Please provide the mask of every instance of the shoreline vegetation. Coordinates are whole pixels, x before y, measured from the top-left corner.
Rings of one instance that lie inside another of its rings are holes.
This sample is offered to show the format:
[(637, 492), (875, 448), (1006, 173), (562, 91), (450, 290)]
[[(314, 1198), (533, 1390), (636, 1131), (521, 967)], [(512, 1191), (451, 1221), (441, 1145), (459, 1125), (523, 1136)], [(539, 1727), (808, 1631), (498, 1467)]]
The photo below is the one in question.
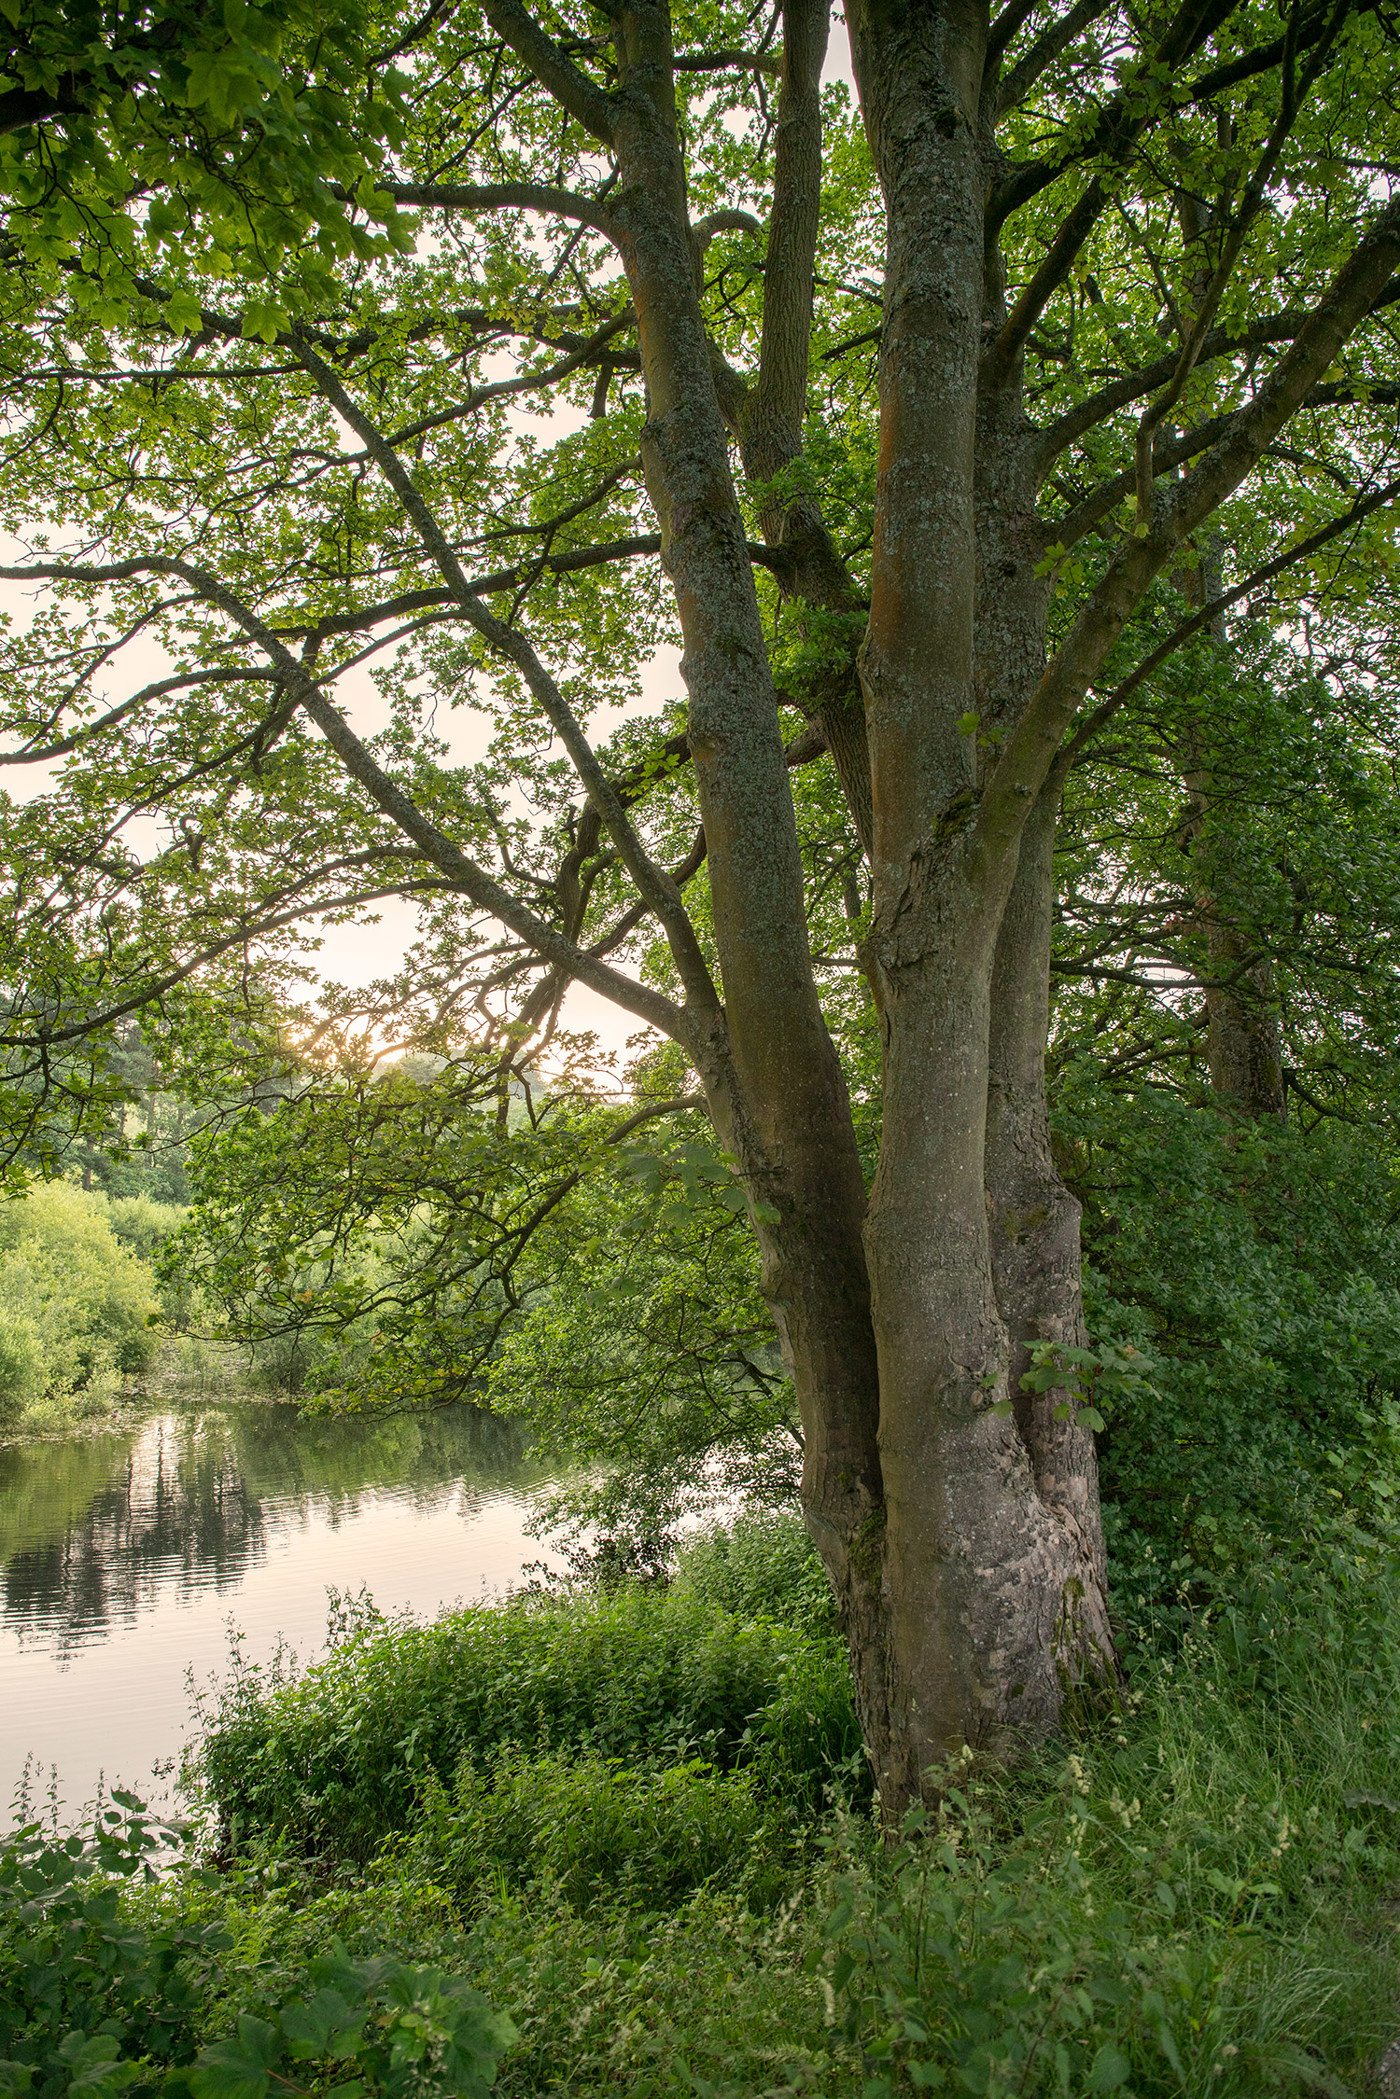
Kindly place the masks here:
[[(193, 2099), (415, 2099), (563, 2093), (642, 2099), (891, 2099), (916, 2092), (1246, 2099), (1265, 2092), (1373, 2099), (1400, 2019), (1400, 1568), (1381, 1464), (1361, 1493), (1355, 1453), (1330, 1463), (1324, 1422), (1292, 1453), (1285, 1516), (1266, 1495), (1207, 1496), (1188, 1527), (1142, 1526), (1155, 1474), (1132, 1475), (1132, 1424), (1189, 1396), (1166, 1381), (1119, 1395), (1118, 1467), (1130, 1489), (1109, 1507), (1122, 1697), (1068, 1712), (1060, 1735), (1010, 1774), (968, 1759), (899, 1830), (880, 1830), (830, 1589), (796, 1515), (752, 1512), (641, 1557), (605, 1536), (574, 1574), (425, 1623), (381, 1616), (367, 1597), (335, 1603), (325, 1654), (305, 1667), (237, 1665), (199, 1704), (181, 1775), (189, 1823), (170, 1828), (127, 1793), (99, 1802), (69, 1829), (24, 1801), (0, 1851), (0, 2078), (6, 2099), (87, 2099), (121, 2091)], [(175, 1206), (90, 1192), (55, 1182), (8, 1208), (0, 1257), (2, 1336), (13, 1346), (6, 1441), (68, 1440), (130, 1423), (155, 1407), (288, 1399), (282, 1355), (226, 1380), (227, 1350), (178, 1332), (199, 1310), (164, 1299), (151, 1256), (182, 1214)]]
[(83, 1437), (126, 1428), (161, 1406), (275, 1402), (289, 1397), (272, 1378), (259, 1379), (248, 1350), (192, 1333), (200, 1313), (189, 1292), (160, 1281), (152, 1258), (187, 1213), (181, 1205), (84, 1189), (71, 1179), (38, 1183), (0, 1209), (0, 1449)]
[(201, 1358), (190, 1368), (177, 1343), (166, 1341), (157, 1355), (151, 1373), (125, 1378), (102, 1412), (83, 1411), (68, 1422), (51, 1427), (0, 1426), (0, 1450), (71, 1442), (136, 1428), (161, 1410), (251, 1405), (265, 1406), (289, 1404), (287, 1394), (251, 1386), (245, 1375), (225, 1381), (217, 1357), (217, 1344), (197, 1344)]
[(1080, 1718), (1014, 1776), (966, 1763), (945, 1773), (940, 1807), (919, 1810), (882, 1846), (827, 1586), (797, 1519), (773, 1514), (702, 1534), (679, 1551), (665, 1580), (558, 1584), (421, 1623), (342, 1603), (323, 1658), (300, 1670), (236, 1668), (204, 1702), (183, 1771), (192, 1823), (173, 1841), (125, 1795), (100, 1806), (87, 1837), (28, 1823), (0, 1853), (0, 2020), (11, 2092), (189, 2091), (192, 2099), (265, 2099), (272, 2093), (542, 2093), (887, 2099), (895, 2093), (1232, 2095), (1371, 2092), (1396, 2025), (1396, 1884), (1400, 1874), (1400, 1570), (1340, 1528), (1222, 1577), (1178, 1581), (1175, 1616), (1146, 1607), (1124, 1644), (1133, 1661), (1122, 1700)]
[[(0, 1855), (0, 2075), (12, 2099), (85, 2099), (125, 2090), (193, 2099), (413, 2099), (563, 2093), (644, 2099), (889, 2099), (922, 2091), (1188, 2099), (1384, 2093), (1380, 2065), (1400, 2023), (1400, 1565), (1391, 1535), (1348, 1498), (1316, 1496), (1294, 1532), (1261, 1524), (1210, 1556), (1163, 1557), (1123, 1524), (1114, 1601), (1126, 1682), (1109, 1706), (1069, 1712), (1062, 1734), (1011, 1774), (966, 1760), (898, 1831), (880, 1830), (830, 1590), (797, 1516), (751, 1512), (639, 1561), (604, 1546), (561, 1578), (427, 1622), (381, 1616), (368, 1598), (335, 1602), (324, 1655), (307, 1665), (236, 1665), (198, 1704), (181, 1780), (189, 1822), (165, 1826), (128, 1793), (98, 1802), (70, 1829), (23, 1801)], [(8, 1210), (0, 1266), (3, 1337), (31, 1336), (27, 1389), (11, 1371), (6, 1441), (67, 1440), (131, 1422), (156, 1406), (287, 1399), (274, 1376), (209, 1379), (229, 1352), (180, 1334), (149, 1257), (180, 1211), (54, 1182)]]

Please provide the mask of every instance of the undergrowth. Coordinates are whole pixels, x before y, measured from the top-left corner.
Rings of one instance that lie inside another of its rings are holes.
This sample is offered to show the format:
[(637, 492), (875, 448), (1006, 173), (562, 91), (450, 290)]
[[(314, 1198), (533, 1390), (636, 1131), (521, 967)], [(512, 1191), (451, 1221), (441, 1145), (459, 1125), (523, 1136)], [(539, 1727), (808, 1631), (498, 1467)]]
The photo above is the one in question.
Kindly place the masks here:
[[(937, 1806), (917, 1810), (887, 1846), (850, 1762), (850, 1702), (796, 1532), (772, 1522), (691, 1547), (670, 1590), (530, 1599), (417, 1628), (341, 1608), (327, 1661), (293, 1679), (239, 1673), (210, 1712), (197, 1766), (222, 1832), (218, 1862), (103, 1880), (104, 1925), (124, 1946), (109, 1986), (89, 1961), (80, 2040), (50, 2033), (45, 2072), (3, 2072), (13, 2093), (95, 2090), (110, 2073), (85, 2047), (105, 2033), (136, 2087), (189, 2086), (197, 2099), (262, 2099), (268, 2090), (348, 2091), (340, 2072), (292, 2072), (288, 2050), (318, 2001), (321, 2041), (355, 2019), (356, 2090), (387, 2091), (394, 2008), (372, 1974), (393, 1974), (498, 2052), (494, 2087), (509, 2099), (547, 2093), (705, 2099), (884, 2099), (915, 2092), (1244, 2099), (1263, 2093), (1374, 2094), (1374, 2065), (1400, 2024), (1395, 1939), (1400, 1877), (1400, 1574), (1344, 1535), (1179, 1595), (1169, 1643), (1144, 1640), (1120, 1707), (1010, 1776), (965, 1763), (943, 1772)], [(0, 1968), (17, 2023), (21, 1936), (14, 1906), (0, 1920)], [(132, 1967), (163, 1975), (164, 2025), (130, 2013)], [(31, 1978), (30, 2027), (64, 2019)], [(283, 2054), (258, 2090), (257, 2047)]]
[(426, 1783), (452, 1786), (461, 1766), (509, 1747), (530, 1756), (580, 1753), (646, 1769), (704, 1761), (722, 1771), (745, 1769), (763, 1787), (810, 1813), (818, 1811), (830, 1771), (859, 1757), (859, 1739), (842, 1652), (833, 1637), (726, 1610), (679, 1586), (664, 1592), (634, 1588), (614, 1595), (521, 1596), (504, 1605), (456, 1609), (429, 1625), (386, 1619), (352, 1604), (343, 1607), (329, 1656), (292, 1681), (268, 1681), (258, 1670), (233, 1670), (208, 1715), (195, 1760), (196, 1780), (230, 1835), (258, 1830), (319, 1851), (364, 1860), (386, 1836), (418, 1819)]

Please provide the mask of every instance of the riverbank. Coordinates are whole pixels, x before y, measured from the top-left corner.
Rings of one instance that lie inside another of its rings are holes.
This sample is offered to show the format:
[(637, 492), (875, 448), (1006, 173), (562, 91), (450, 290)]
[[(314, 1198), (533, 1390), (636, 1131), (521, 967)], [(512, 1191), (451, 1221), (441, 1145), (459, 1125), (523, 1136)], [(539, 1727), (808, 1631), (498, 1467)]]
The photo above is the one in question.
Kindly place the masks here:
[(152, 1261), (183, 1212), (136, 1196), (113, 1199), (65, 1180), (38, 1183), (0, 1207), (0, 1447), (107, 1432), (137, 1418), (143, 1407), (173, 1402), (179, 1388), (207, 1393), (210, 1386), (248, 1382), (241, 1356), (236, 1373), (232, 1359), (238, 1352), (193, 1339), (186, 1331), (198, 1308), (165, 1288)]
[(167, 1337), (157, 1342), (157, 1352), (149, 1370), (122, 1378), (113, 1391), (96, 1394), (91, 1410), (76, 1411), (70, 1419), (53, 1426), (0, 1425), (0, 1451), (81, 1441), (135, 1429), (154, 1415), (172, 1409), (194, 1410), (212, 1405), (263, 1406), (286, 1404), (285, 1395), (251, 1385), (246, 1352), (229, 1344), (186, 1337)]
[[(1396, 2024), (1395, 1886), (1400, 1869), (1400, 1590), (1395, 1568), (1333, 1537), (1192, 1595), (1186, 1637), (1137, 1658), (1126, 1701), (1010, 1778), (962, 1767), (933, 1818), (912, 1817), (895, 1849), (883, 1852), (867, 1800), (840, 1646), (799, 1530), (775, 1520), (692, 1546), (668, 1587), (530, 1597), (417, 1626), (349, 1613), (326, 1660), (285, 1678), (237, 1670), (208, 1711), (189, 1769), (218, 1871), (177, 1872), (122, 1897), (111, 1931), (172, 1948), (183, 1983), (162, 2031), (173, 2078), (147, 2054), (134, 2081), (254, 2099), (293, 2046), (304, 2050), (303, 2088), (350, 2076), (372, 2095), (397, 2089), (366, 2043), (390, 2014), (355, 2027), (354, 1996), (380, 1987), (365, 1960), (400, 1962), (399, 1997), (466, 2004), (498, 2093), (757, 2099), (797, 2093), (859, 2099), (940, 2088), (988, 2095), (1119, 2092), (1143, 2099), (1369, 2091)], [(486, 2090), (425, 2071), (427, 2091)], [(335, 1944), (351, 1966), (324, 1967)]]

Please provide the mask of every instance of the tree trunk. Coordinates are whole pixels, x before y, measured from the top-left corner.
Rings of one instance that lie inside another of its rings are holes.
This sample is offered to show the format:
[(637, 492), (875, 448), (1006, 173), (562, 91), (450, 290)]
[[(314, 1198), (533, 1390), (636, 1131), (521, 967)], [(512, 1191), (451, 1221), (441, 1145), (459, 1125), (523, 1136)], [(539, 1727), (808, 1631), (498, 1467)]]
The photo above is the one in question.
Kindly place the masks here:
[[(860, 6), (850, 16), (864, 113), (886, 197), (889, 227), (881, 374), (882, 473), (873, 553), (871, 621), (862, 663), (873, 780), (874, 908), (869, 953), (878, 983), (884, 1036), (884, 1135), (866, 1234), (880, 1372), (880, 1448), (887, 1517), (886, 1587), (894, 1753), (881, 1787), (888, 1808), (916, 1794), (927, 1768), (967, 1747), (1002, 1754), (1056, 1726), (1067, 1680), (1103, 1654), (1107, 1634), (1093, 1545), (1042, 1495), (1021, 1426), (1008, 1403), (1011, 1344), (996, 1287), (988, 1211), (987, 1132), (996, 938), (1015, 872), (1015, 851), (988, 852), (978, 841), (979, 729), (984, 708), (1003, 709), (1009, 726), (1027, 706), (1044, 658), (1016, 607), (997, 650), (997, 696), (979, 673), (974, 631), (1002, 623), (997, 573), (977, 574), (978, 372), (987, 299), (982, 218), (984, 186), (976, 129), (986, 18), (976, 7), (950, 7), (938, 18), (920, 8)], [(935, 543), (940, 557), (931, 565), (916, 552)]]
[(648, 487), (662, 527), (662, 559), (674, 583), (684, 642), (681, 670), (689, 693), (689, 742), (705, 834), (717, 947), (723, 959), (723, 1006), (702, 1010), (688, 1000), (688, 1040), (720, 1139), (741, 1167), (763, 1256), (762, 1279), (801, 1407), (804, 1438), (803, 1507), (833, 1584), (849, 1642), (861, 1720), (873, 1759), (887, 1761), (889, 1732), (882, 1591), (883, 1502), (878, 1449), (879, 1387), (861, 1230), (866, 1194), (844, 1078), (821, 1012), (807, 941), (801, 861), (778, 710), (692, 265), (670, 69), (669, 25), (663, 7), (636, 7), (619, 16), (617, 38), (624, 118), (615, 131), (620, 244), (635, 306), (649, 405), (641, 446)]
[[(1272, 962), (1248, 936), (1231, 874), (1238, 857), (1230, 790), (1216, 779), (1210, 760), (1211, 728), (1208, 716), (1193, 724), (1183, 770), (1190, 814), (1192, 880), (1197, 894), (1196, 915), (1206, 946), (1205, 1012), (1207, 1064), (1212, 1090), (1220, 1101), (1249, 1119), (1284, 1119), (1286, 1108), (1280, 1017)], [(1199, 606), (1221, 594), (1218, 543), (1208, 535), (1200, 564), (1176, 578), (1183, 595)], [(1208, 629), (1208, 648), (1223, 653), (1230, 647), (1223, 614)]]
[(1080, 1207), (1059, 1176), (1052, 1156), (1045, 1082), (1053, 896), (1053, 853), (1059, 793), (1054, 779), (1043, 789), (1023, 835), (1016, 877), (1000, 927), (993, 982), (987, 1142), (987, 1187), (996, 1295), (1009, 1337), (1011, 1389), (1018, 1427), (1029, 1456), (1037, 1492), (1048, 1511), (1064, 1526), (1080, 1564), (1086, 1639), (1109, 1654), (1106, 1572), (1093, 1433), (1073, 1420), (1055, 1418), (1069, 1396), (1061, 1390), (1029, 1395), (1020, 1389), (1034, 1342), (1046, 1341), (1081, 1347), (1087, 1340), (1082, 1313)]
[(1212, 1090), (1218, 1099), (1251, 1120), (1285, 1119), (1286, 1100), (1276, 986), (1271, 960), (1259, 956), (1237, 926), (1225, 915), (1216, 887), (1202, 896), (1200, 910), (1205, 922), (1209, 976), (1205, 989), (1208, 1068)]
[[(915, 1794), (925, 1768), (965, 1747), (1009, 1754), (1017, 1736), (1041, 1737), (1057, 1724), (1066, 1676), (1078, 1675), (1087, 1560), (1080, 1540), (1041, 1495), (1021, 1427), (1009, 1406), (1009, 1340), (994, 1282), (984, 1164), (989, 1073), (988, 1016), (994, 946), (979, 913), (955, 940), (924, 938), (919, 952), (880, 951), (886, 1027), (885, 1138), (867, 1229), (881, 1396), (880, 1452), (886, 1501), (891, 1700), (898, 1753), (881, 1788), (888, 1805)], [(1102, 1631), (1096, 1606), (1090, 1636)]]
[[(1054, 1729), (1068, 1682), (1109, 1662), (1091, 1463), (1082, 1434), (1013, 1407), (1009, 1375), (1036, 1322), (1079, 1333), (1074, 1216), (1048, 1169), (1042, 1082), (1027, 1076), (1044, 1049), (1049, 856), (1027, 856), (1023, 902), (997, 955), (1025, 810), (988, 847), (976, 819), (983, 764), (976, 724), (985, 705), (1008, 732), (1030, 702), (1044, 657), (1032, 490), (1006, 540), (1020, 594), (998, 599), (988, 534), (977, 532), (978, 375), (986, 294), (982, 218), (987, 177), (978, 119), (986, 13), (972, 0), (935, 12), (894, 3), (851, 8), (864, 111), (890, 211), (880, 399), (884, 443), (859, 709), (837, 758), (872, 861), (872, 927), (865, 958), (879, 1001), (885, 1064), (881, 1162), (868, 1214), (844, 1080), (821, 1016), (806, 943), (800, 858), (774, 694), (689, 241), (664, 7), (636, 4), (618, 15), (614, 217), (635, 308), (649, 405), (641, 452), (682, 624), (692, 755), (705, 832), (723, 1005), (690, 972), (684, 1033), (722, 1141), (741, 1165), (763, 1254), (763, 1279), (802, 1409), (805, 1511), (838, 1597), (881, 1800), (892, 1823), (935, 1765), (966, 1748), (1001, 1755)], [(753, 479), (769, 481), (799, 449), (814, 196), (810, 124), (782, 144), (790, 191), (770, 228), (768, 285), (776, 333), (748, 406), (729, 404)], [(785, 588), (830, 610), (854, 601), (819, 512), (792, 501), (764, 508), (764, 534), (791, 556)], [(1016, 1275), (989, 1230), (988, 1108), (994, 1096), (1001, 1222), (1035, 1183), (1053, 1225)], [(810, 4), (795, 10), (785, 53), (790, 114), (812, 106), (820, 29)], [(1004, 401), (1006, 457), (1029, 458), (1015, 393)], [(973, 643), (980, 623), (995, 641), (991, 686)], [(1005, 1016), (993, 1033), (994, 979)]]

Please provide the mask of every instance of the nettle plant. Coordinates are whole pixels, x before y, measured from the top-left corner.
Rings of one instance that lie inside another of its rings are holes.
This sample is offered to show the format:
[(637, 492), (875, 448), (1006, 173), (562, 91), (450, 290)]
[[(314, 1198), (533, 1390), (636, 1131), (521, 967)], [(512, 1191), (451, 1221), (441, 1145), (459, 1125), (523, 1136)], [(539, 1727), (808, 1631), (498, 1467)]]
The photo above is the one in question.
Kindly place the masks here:
[[(1056, 1422), (1073, 1422), (1096, 1433), (1105, 1430), (1115, 1402), (1131, 1404), (1154, 1396), (1149, 1374), (1152, 1359), (1131, 1343), (1105, 1342), (1094, 1348), (1038, 1340), (1028, 1349), (1030, 1368), (1020, 1378), (1020, 1392), (1027, 1408), (1038, 1398), (1052, 1395), (1052, 1419)], [(1014, 1413), (1016, 1402), (1008, 1398), (996, 1401), (996, 1409), (1005, 1415)]]
[(233, 1943), (220, 1925), (182, 1912), (131, 1905), (130, 1893), (176, 1868), (185, 1831), (151, 1814), (137, 1797), (118, 1790), (97, 1810), (92, 1827), (61, 1835), (31, 1821), (7, 1834), (0, 1849), (0, 2089), (12, 2099), (110, 2099), (130, 2087), (190, 2092), (197, 2099), (263, 2099), (267, 2093), (336, 2093), (340, 2099), (431, 2093), (485, 2099), (516, 2029), (463, 1979), (384, 1957), (353, 1961), (338, 1945), (310, 1965), (310, 1992), (263, 2015), (239, 2013), (232, 2037), (201, 2047), (198, 2038), (222, 1979), (221, 1956)]

